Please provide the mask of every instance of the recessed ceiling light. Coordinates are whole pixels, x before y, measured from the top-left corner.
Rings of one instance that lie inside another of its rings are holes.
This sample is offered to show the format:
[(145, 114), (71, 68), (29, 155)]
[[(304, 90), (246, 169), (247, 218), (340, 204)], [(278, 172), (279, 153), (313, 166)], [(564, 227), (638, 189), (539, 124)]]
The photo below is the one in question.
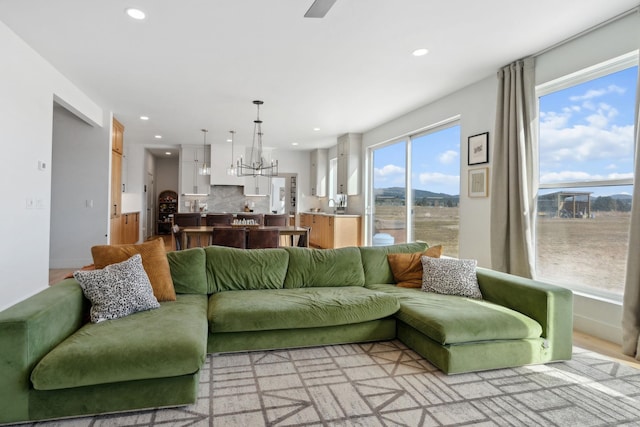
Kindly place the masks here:
[(166, 153), (165, 151), (165, 155), (169, 155), (168, 156), (172, 154), (172, 153), (167, 151)]
[(145, 12), (139, 9), (133, 8), (127, 8), (125, 11), (128, 16), (136, 20), (144, 20), (146, 16)]
[(140, 116), (140, 120), (147, 121), (145, 120), (149, 120), (149, 117), (147, 116)]
[(317, 127), (312, 130), (316, 131), (320, 131), (320, 128), (317, 128)]
[(162, 135), (155, 135), (155, 139), (162, 139)]
[(300, 145), (299, 144), (298, 142), (292, 142), (291, 145), (296, 146)]
[(425, 48), (421, 48), (413, 51), (412, 54), (417, 57), (426, 55), (427, 53), (428, 55), (429, 50)]

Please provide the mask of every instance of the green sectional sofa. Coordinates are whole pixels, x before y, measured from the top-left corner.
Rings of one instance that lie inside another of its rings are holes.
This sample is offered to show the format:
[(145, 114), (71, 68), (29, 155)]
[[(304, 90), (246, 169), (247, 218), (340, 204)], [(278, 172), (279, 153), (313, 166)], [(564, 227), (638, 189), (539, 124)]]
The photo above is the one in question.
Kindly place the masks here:
[(419, 242), (398, 245), (327, 250), (300, 248), (242, 250), (215, 246), (167, 253), (177, 301), (160, 302), (160, 308), (136, 313), (120, 319), (88, 323), (89, 304), (75, 278), (62, 281), (0, 313), (0, 423), (7, 423), (191, 404), (197, 399), (199, 373), (208, 353), (230, 352), (399, 339), (446, 373), (455, 373), (525, 365), (570, 359), (572, 348), (572, 293), (566, 289), (480, 268), (476, 272), (483, 300), (429, 293), (395, 286), (386, 254), (420, 252), (427, 246)]

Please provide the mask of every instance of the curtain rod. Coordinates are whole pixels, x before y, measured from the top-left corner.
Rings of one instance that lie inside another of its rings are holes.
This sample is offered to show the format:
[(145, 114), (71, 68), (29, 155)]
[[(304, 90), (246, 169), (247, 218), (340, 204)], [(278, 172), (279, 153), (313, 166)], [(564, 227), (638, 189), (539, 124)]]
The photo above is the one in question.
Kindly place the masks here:
[(585, 30), (553, 45), (535, 53), (530, 57), (537, 57), (572, 41), (588, 34), (603, 27), (626, 17), (635, 13), (640, 12), (640, 6), (636, 6), (636, 7), (621, 13), (605, 21), (591, 27)]

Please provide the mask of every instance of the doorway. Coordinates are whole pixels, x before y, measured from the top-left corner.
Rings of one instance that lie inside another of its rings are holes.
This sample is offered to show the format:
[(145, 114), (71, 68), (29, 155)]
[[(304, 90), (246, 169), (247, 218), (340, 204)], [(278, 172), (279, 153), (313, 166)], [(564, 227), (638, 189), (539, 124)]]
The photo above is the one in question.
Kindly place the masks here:
[(109, 167), (110, 156), (105, 155), (110, 139), (110, 126), (100, 127), (89, 124), (61, 105), (54, 101), (52, 110), (51, 185), (49, 245), (49, 269), (73, 269), (92, 263), (90, 248), (95, 245), (106, 244), (108, 227)]

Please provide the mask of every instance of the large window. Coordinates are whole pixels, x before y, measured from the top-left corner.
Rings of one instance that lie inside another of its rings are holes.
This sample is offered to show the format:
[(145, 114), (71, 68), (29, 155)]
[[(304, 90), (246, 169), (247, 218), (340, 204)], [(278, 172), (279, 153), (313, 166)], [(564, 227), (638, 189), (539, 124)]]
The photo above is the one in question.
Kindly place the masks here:
[(446, 255), (458, 257), (460, 172), (460, 125), (450, 123), (423, 133), (406, 137), (373, 149), (372, 210), (372, 235), (373, 244), (389, 243), (391, 237), (395, 243), (420, 240), (432, 245), (442, 244)]
[(634, 129), (635, 99), (638, 69), (636, 54), (623, 57), (538, 87), (540, 127), (538, 212), (536, 226), (536, 272), (538, 278), (597, 295), (619, 298), (623, 292), (628, 244), (628, 234), (633, 187)]

